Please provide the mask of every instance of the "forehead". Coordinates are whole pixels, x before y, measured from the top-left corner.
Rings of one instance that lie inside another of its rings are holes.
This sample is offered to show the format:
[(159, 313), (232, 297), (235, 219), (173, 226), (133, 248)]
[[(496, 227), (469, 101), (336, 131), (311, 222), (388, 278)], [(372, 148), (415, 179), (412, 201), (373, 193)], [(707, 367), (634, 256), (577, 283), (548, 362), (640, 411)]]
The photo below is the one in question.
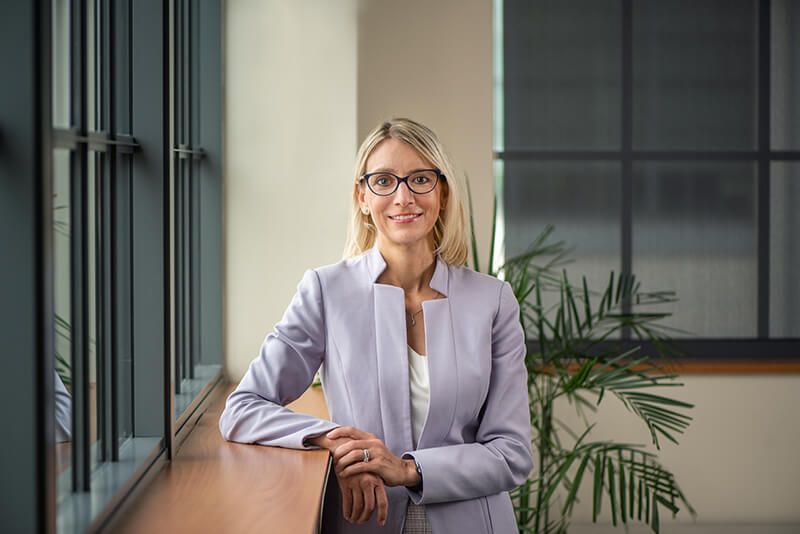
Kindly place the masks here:
[(411, 145), (393, 138), (389, 138), (382, 141), (374, 148), (366, 162), (366, 173), (384, 170), (405, 174), (412, 171), (424, 168), (433, 168), (434, 166), (420, 155)]

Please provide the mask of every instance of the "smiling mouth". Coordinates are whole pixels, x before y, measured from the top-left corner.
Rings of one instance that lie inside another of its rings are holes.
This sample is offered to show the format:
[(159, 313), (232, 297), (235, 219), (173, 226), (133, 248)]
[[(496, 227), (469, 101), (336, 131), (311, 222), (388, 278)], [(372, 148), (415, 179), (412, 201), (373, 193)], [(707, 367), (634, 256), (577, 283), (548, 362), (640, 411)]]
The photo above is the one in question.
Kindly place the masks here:
[(421, 214), (417, 213), (419, 214), (410, 214), (393, 216), (389, 216), (390, 219), (395, 220), (402, 221), (411, 220), (419, 217)]

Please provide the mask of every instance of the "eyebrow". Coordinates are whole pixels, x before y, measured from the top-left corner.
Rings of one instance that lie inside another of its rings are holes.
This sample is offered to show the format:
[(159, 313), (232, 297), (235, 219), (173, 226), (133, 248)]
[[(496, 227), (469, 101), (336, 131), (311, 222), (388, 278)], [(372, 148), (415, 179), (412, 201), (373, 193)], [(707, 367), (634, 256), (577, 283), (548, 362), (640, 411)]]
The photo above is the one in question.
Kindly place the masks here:
[[(387, 172), (395, 174), (399, 174), (397, 170), (393, 168), (387, 167), (381, 167), (371, 171), (365, 172), (365, 174), (369, 174), (377, 172)], [(430, 168), (425, 167), (421, 167), (410, 171), (409, 175), (423, 170), (433, 170)]]

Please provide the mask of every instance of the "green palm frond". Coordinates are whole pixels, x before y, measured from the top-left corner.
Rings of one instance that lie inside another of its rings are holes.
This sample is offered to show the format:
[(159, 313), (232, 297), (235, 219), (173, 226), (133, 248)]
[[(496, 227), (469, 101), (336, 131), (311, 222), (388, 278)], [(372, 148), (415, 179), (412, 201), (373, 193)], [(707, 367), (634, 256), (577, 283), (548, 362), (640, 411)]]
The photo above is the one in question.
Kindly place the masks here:
[[(605, 507), (614, 525), (637, 521), (647, 524), (657, 534), (660, 529), (660, 508), (675, 514), (681, 509), (696, 514), (670, 471), (661, 465), (656, 454), (645, 451), (641, 445), (588, 440), (595, 425), (590, 419), (605, 398), (614, 397), (647, 426), (653, 445), (660, 451), (662, 437), (675, 444), (693, 420), (686, 412), (694, 406), (665, 394), (682, 385), (668, 369), (668, 361), (681, 353), (671, 344), (671, 335), (686, 333), (661, 322), (672, 314), (661, 307), (678, 301), (674, 291), (644, 291), (635, 275), (611, 272), (602, 291), (592, 291), (584, 276), (576, 286), (570, 282), (565, 267), (572, 263), (569, 249), (563, 241), (551, 241), (555, 228), (548, 224), (524, 252), (508, 259), (495, 269), (492, 265), (496, 229), (493, 223), (488, 273), (501, 276), (509, 283), (520, 307), (520, 319), (525, 337), (530, 344), (525, 360), (531, 394), (529, 406), (532, 434), (537, 456), (537, 469), (525, 483), (511, 492), (520, 532), (543, 534), (565, 534), (582, 485), (591, 484), (593, 521)], [(554, 402), (563, 395), (583, 421), (584, 427), (576, 431), (554, 413)], [(635, 339), (651, 343), (657, 354), (644, 354), (640, 347), (624, 348), (615, 341), (625, 331)], [(472, 213), (472, 196), (467, 179), (473, 266), (480, 270)]]

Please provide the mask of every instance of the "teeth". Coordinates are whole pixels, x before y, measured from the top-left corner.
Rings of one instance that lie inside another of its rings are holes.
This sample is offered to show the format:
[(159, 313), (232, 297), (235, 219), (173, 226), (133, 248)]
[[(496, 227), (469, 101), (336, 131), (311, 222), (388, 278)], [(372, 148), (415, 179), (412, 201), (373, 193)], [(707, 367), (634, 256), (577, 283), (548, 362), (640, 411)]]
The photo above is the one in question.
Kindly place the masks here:
[(401, 220), (409, 219), (417, 217), (419, 215), (405, 215), (401, 216), (395, 216), (391, 217), (392, 219)]

